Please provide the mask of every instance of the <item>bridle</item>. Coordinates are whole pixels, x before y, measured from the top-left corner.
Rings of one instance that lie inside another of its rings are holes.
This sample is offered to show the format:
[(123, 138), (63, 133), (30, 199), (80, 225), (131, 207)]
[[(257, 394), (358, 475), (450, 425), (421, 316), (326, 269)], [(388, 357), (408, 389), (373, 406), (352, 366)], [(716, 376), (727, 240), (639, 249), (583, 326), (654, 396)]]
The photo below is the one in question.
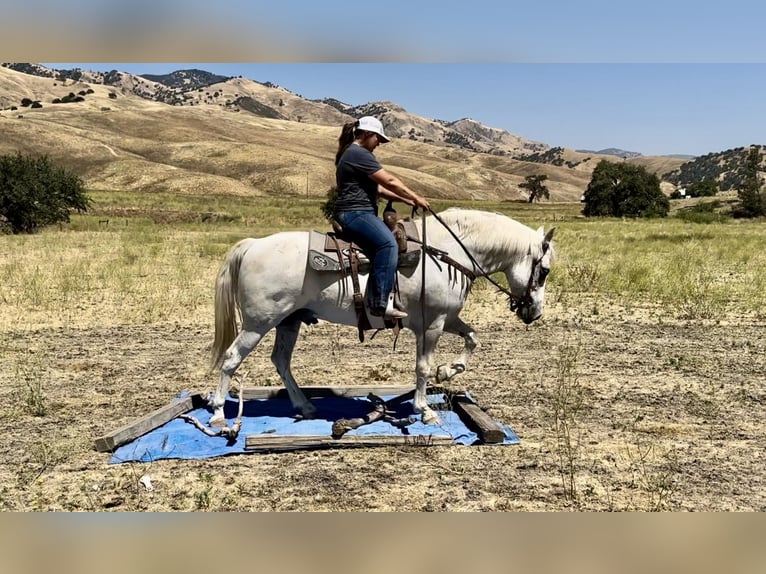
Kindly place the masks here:
[(509, 305), (512, 312), (532, 306), (532, 292), (536, 289), (534, 284), (537, 269), (541, 266), (543, 258), (547, 251), (547, 243), (543, 247), (543, 255), (533, 261), (530, 274), (524, 294), (520, 297), (515, 295), (508, 289), (498, 283), (482, 267), (455, 233), (432, 209), (428, 207), (428, 210), (440, 224), (444, 227), (463, 250), (473, 266), (473, 270), (469, 269), (452, 258), (446, 252), (427, 245), (426, 238), (425, 213), (422, 222), (422, 246), (424, 251), (430, 255), (439, 259), (458, 270), (472, 281), (479, 277), (483, 277), (509, 298)]
[[(538, 267), (540, 267), (542, 262), (543, 256), (534, 260), (532, 264), (530, 275), (524, 295), (520, 298), (516, 297), (509, 293), (510, 301), (510, 308), (512, 312), (516, 312), (518, 310), (532, 305), (532, 292), (536, 289), (534, 286), (535, 273)], [(544, 248), (543, 257), (547, 249)]]

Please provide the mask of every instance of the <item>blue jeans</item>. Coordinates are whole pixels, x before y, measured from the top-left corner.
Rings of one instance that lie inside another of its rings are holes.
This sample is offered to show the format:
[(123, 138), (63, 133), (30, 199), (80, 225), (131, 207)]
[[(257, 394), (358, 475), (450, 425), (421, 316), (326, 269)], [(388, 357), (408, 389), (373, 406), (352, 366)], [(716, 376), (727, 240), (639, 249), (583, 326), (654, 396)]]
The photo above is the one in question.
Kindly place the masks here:
[(342, 226), (346, 235), (359, 246), (372, 263), (372, 269), (367, 290), (367, 304), (372, 309), (386, 308), (389, 295), (393, 288), (398, 261), (398, 248), (394, 235), (382, 220), (372, 211), (343, 211), (335, 214), (335, 218)]

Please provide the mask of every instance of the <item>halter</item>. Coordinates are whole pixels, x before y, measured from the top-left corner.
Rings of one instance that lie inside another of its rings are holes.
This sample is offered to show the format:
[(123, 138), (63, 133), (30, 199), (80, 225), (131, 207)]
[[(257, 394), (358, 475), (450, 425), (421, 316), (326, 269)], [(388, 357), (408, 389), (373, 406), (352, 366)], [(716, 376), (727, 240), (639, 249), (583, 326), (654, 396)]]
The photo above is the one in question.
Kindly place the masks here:
[[(481, 266), (454, 232), (431, 208), (427, 209), (435, 218), (452, 236), (468, 257), (475, 269), (470, 270), (450, 257), (446, 252), (427, 245), (426, 246), (425, 225), (423, 225), (423, 237), (422, 244), (425, 251), (452, 266), (465, 275), (472, 281), (479, 277), (483, 277), (509, 298), (511, 312), (531, 306), (532, 302), (532, 294), (536, 269), (541, 265), (542, 257), (535, 259), (532, 264), (530, 276), (524, 293), (521, 297), (515, 296), (512, 292), (495, 281)], [(544, 247), (543, 256), (547, 250)], [(478, 274), (473, 270), (479, 270)]]

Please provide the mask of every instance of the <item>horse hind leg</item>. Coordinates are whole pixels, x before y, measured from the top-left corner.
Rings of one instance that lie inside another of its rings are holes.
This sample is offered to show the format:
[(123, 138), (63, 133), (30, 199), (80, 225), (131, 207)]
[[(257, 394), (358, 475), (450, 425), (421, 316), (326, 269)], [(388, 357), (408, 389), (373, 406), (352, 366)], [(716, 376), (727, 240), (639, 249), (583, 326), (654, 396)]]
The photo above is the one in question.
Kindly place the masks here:
[(300, 330), (302, 319), (297, 315), (292, 315), (277, 325), (274, 347), (271, 355), (271, 359), (286, 388), (293, 407), (300, 413), (303, 418), (310, 419), (315, 418), (317, 410), (299, 387), (291, 372), (291, 363), (292, 355)]
[(215, 427), (227, 427), (223, 409), (232, 377), (237, 369), (253, 349), (258, 345), (265, 333), (243, 329), (227, 350), (222, 364), (219, 384), (216, 390), (209, 400), (209, 405), (213, 410), (213, 414), (208, 424)]

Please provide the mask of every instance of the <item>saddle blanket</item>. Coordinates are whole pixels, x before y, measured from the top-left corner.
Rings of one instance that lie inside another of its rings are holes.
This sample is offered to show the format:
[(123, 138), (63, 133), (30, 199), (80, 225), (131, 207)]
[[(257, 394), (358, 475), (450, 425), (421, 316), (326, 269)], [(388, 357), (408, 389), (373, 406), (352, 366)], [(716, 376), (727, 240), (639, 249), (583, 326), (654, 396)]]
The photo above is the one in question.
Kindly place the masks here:
[[(351, 244), (343, 240), (338, 240), (343, 256), (342, 264), (339, 260), (337, 248), (331, 238), (327, 233), (315, 230), (311, 230), (309, 234), (309, 249), (308, 258), (310, 267), (317, 271), (339, 272), (343, 268), (348, 270), (350, 266), (347, 256)], [(408, 268), (417, 266), (420, 259), (421, 249), (419, 242), (407, 240), (407, 251), (399, 254), (399, 268)], [(362, 252), (358, 250), (359, 266), (359, 274), (368, 274), (372, 266), (369, 260)], [(418, 238), (418, 231), (415, 221), (402, 221), (408, 237)]]

